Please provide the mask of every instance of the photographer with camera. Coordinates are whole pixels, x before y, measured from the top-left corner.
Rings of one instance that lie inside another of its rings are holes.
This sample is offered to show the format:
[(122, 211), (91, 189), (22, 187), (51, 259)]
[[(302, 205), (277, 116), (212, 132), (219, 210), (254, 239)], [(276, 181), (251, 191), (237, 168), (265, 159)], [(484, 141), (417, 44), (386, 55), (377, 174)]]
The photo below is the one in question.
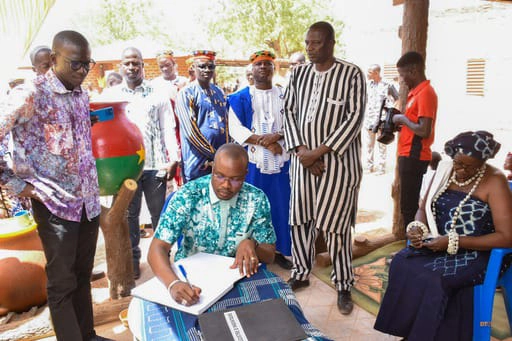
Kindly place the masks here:
[(368, 68), (367, 75), (368, 82), (367, 85), (367, 104), (365, 116), (364, 129), (363, 128), (364, 136), (363, 137), (366, 144), (366, 158), (365, 173), (370, 173), (374, 172), (378, 175), (385, 174), (386, 150), (386, 145), (377, 141), (377, 135), (378, 129), (381, 124), (381, 109), (384, 102), (385, 108), (390, 108), (394, 107), (395, 103), (399, 96), (398, 92), (392, 84), (383, 80), (380, 74), (381, 68), (378, 64), (373, 64)]
[(426, 171), (432, 157), (431, 146), (434, 140), (435, 125), (438, 101), (436, 93), (425, 76), (425, 64), (423, 56), (417, 52), (407, 52), (397, 62), (397, 68), (400, 78), (409, 90), (406, 106), (405, 114), (397, 114), (392, 117), (393, 123), (401, 128), (398, 143), (398, 167), (400, 182), (400, 201), (401, 211), (405, 227), (413, 220), (418, 207), (418, 202), (423, 176)]

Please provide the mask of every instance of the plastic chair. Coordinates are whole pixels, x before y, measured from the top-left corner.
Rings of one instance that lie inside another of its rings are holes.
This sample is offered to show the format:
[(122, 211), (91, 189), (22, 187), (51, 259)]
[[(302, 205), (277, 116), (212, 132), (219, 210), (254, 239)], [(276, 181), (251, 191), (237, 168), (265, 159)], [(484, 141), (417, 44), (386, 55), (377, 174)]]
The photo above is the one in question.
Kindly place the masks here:
[(171, 192), (166, 199), (163, 206), (161, 211), (160, 216), (164, 213), (167, 208), (168, 205), (171, 199), (176, 192), (176, 191), (172, 192)]
[(501, 286), (510, 328), (512, 329), (512, 268), (510, 268), (500, 277), (500, 270), (504, 256), (512, 252), (512, 248), (494, 248), (491, 252), (486, 274), (483, 284), (474, 287), (474, 298), (473, 341), (483, 341), (490, 340), (491, 332), (491, 324), (494, 299), (497, 286)]

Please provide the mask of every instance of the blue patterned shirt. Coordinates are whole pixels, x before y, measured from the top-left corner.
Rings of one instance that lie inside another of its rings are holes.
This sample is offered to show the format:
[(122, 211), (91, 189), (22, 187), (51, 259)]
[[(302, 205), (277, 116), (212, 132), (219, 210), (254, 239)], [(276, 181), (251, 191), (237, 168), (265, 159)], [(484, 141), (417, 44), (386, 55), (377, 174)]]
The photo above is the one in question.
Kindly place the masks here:
[(228, 116), (225, 97), (221, 89), (213, 84), (209, 84), (209, 89), (203, 89), (196, 80), (182, 89), (178, 94), (176, 106), (176, 114), (179, 120), (183, 172), (185, 181), (189, 181), (205, 175), (211, 173), (211, 168), (205, 166), (205, 162), (213, 161), (216, 150), (222, 145), (229, 142), (228, 122)]
[[(176, 242), (180, 236), (184, 236), (182, 245), (178, 251), (175, 258), (177, 260), (199, 252), (203, 252), (233, 257), (236, 253), (238, 245), (242, 240), (252, 237), (259, 243), (275, 243), (276, 238), (271, 219), (270, 206), (267, 198), (261, 190), (245, 182), (238, 194), (230, 205), (225, 238), (222, 238), (221, 207), (222, 200), (217, 199), (210, 184), (212, 175), (207, 175), (187, 183), (174, 194), (165, 212), (161, 217), (154, 237), (171, 244)], [(219, 239), (224, 239), (223, 245), (219, 245)]]

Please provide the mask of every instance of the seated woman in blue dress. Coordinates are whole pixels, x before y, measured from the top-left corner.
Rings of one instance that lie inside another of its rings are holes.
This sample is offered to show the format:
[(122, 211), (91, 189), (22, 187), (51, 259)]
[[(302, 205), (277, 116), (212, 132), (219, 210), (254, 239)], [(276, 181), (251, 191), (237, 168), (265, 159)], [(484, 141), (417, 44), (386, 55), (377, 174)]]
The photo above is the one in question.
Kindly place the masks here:
[(389, 282), (375, 325), (375, 329), (410, 340), (472, 340), (473, 306), (473, 287), (483, 282), (491, 248), (512, 247), (512, 195), (503, 172), (485, 162), (494, 156), (500, 147), (491, 134), (483, 131), (461, 133), (445, 144), (445, 151), (453, 160), (440, 163), (426, 196), (421, 202), (415, 220), (408, 225), (406, 230), (410, 245), (395, 255), (390, 265)]

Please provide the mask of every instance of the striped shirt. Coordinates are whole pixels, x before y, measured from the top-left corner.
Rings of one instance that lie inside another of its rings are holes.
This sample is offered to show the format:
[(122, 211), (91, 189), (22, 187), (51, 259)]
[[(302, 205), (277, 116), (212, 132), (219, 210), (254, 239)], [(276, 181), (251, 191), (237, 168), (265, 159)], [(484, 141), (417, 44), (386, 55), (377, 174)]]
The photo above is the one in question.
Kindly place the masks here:
[(313, 150), (323, 144), (333, 150), (322, 157), (327, 170), (322, 175), (317, 177), (304, 168), (296, 156), (292, 153), (290, 170), (292, 189), (290, 204), (290, 225), (304, 224), (315, 219), (317, 228), (330, 232), (340, 233), (354, 224), (357, 208), (358, 191), (362, 174), (361, 157), (361, 131), (366, 101), (366, 90), (365, 77), (358, 66), (336, 59), (331, 68), (323, 72), (316, 71), (313, 64), (301, 65), (293, 70), (285, 95), (285, 142), (290, 151), (301, 145)]

